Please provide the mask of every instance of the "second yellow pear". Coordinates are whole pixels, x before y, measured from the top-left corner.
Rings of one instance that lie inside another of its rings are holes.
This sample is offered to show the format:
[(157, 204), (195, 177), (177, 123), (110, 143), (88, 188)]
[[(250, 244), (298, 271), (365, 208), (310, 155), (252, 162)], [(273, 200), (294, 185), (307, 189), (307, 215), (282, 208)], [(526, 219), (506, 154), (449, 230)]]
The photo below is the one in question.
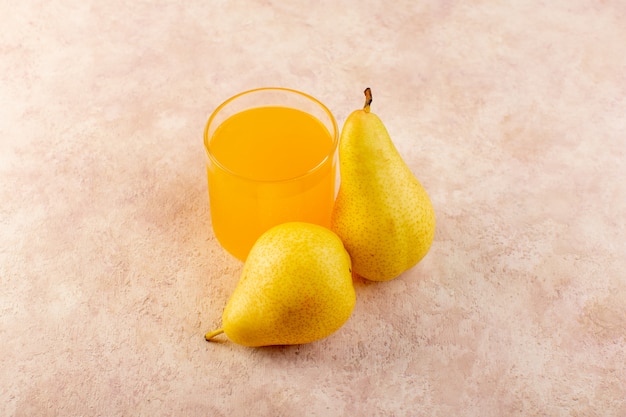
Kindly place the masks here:
[(342, 240), (352, 259), (353, 270), (358, 275), (369, 280), (380, 281), (391, 280), (418, 263), (430, 249), (435, 233), (435, 213), (428, 194), (406, 164), (394, 145), (381, 119), (370, 111), (371, 91), (368, 87), (365, 91), (366, 103), (364, 108), (352, 112), (346, 120), (342, 129), (339, 146), (340, 185), (332, 216), (332, 229)]
[(356, 300), (352, 279), (351, 260), (341, 241), (333, 232), (322, 226), (299, 222), (290, 222), (275, 226), (262, 235), (253, 246), (244, 265), (241, 277), (223, 312), (221, 328), (206, 334), (205, 339), (210, 340), (223, 332), (235, 343), (247, 346), (288, 345), (309, 343), (326, 337), (338, 330), (351, 316)]

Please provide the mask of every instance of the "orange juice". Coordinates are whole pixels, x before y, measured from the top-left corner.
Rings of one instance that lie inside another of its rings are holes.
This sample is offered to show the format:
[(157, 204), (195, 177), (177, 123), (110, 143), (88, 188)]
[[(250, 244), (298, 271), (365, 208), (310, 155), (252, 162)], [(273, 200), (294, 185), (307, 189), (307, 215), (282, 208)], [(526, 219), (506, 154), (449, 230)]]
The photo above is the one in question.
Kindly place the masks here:
[(223, 247), (239, 259), (245, 260), (250, 249), (258, 237), (272, 226), (289, 221), (305, 221), (329, 227), (332, 207), (334, 199), (336, 166), (335, 153), (337, 139), (320, 120), (306, 112), (295, 108), (271, 105), (246, 109), (228, 117), (217, 126), (210, 137), (205, 138), (209, 159), (207, 166), (212, 223), (214, 232)]

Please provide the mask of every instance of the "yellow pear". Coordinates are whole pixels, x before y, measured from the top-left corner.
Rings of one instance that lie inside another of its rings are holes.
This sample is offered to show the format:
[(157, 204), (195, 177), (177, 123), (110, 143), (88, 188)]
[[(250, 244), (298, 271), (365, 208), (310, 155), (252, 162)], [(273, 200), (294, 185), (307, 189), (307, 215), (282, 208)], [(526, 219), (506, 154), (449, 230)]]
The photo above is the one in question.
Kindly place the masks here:
[(313, 224), (298, 222), (290, 222), (273, 227), (262, 235), (253, 246), (245, 262), (240, 279), (223, 312), (221, 329), (207, 333), (204, 337), (208, 340), (223, 332), (233, 342), (246, 346), (288, 345), (309, 343), (327, 336), (339, 329), (351, 316), (356, 300), (351, 271), (351, 260), (340, 239), (329, 229)]
[(365, 91), (366, 101), (364, 108), (351, 113), (346, 120), (342, 129), (339, 146), (340, 185), (332, 216), (331, 228), (342, 240), (351, 257), (354, 271), (358, 275), (369, 280), (380, 281), (391, 280), (418, 263), (430, 249), (435, 233), (435, 214), (428, 194), (406, 164), (394, 145), (381, 119), (370, 111), (371, 91), (368, 87)]

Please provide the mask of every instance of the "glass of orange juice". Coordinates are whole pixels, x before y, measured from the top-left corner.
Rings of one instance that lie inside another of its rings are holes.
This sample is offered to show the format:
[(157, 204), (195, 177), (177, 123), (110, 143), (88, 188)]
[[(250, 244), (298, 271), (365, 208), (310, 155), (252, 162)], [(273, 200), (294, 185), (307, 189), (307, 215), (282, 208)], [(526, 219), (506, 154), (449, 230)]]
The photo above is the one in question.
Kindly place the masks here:
[(261, 88), (241, 93), (222, 103), (210, 116), (204, 132), (204, 144), (207, 156), (207, 168), (210, 208), (213, 230), (221, 245), (230, 253), (241, 260), (245, 260), (253, 244), (262, 233), (275, 225), (290, 221), (300, 221), (313, 223), (328, 227), (335, 195), (336, 153), (338, 138), (337, 124), (331, 112), (318, 100), (304, 93), (284, 88)]

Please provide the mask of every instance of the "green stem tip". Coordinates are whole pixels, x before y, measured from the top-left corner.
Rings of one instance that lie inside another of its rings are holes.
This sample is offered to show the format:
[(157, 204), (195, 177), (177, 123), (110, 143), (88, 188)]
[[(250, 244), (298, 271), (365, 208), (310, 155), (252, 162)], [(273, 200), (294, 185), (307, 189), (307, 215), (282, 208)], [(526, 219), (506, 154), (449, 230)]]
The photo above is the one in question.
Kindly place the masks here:
[(224, 333), (224, 330), (221, 328), (213, 331), (211, 331), (205, 334), (205, 338), (207, 341), (211, 341), (214, 337), (223, 333)]

